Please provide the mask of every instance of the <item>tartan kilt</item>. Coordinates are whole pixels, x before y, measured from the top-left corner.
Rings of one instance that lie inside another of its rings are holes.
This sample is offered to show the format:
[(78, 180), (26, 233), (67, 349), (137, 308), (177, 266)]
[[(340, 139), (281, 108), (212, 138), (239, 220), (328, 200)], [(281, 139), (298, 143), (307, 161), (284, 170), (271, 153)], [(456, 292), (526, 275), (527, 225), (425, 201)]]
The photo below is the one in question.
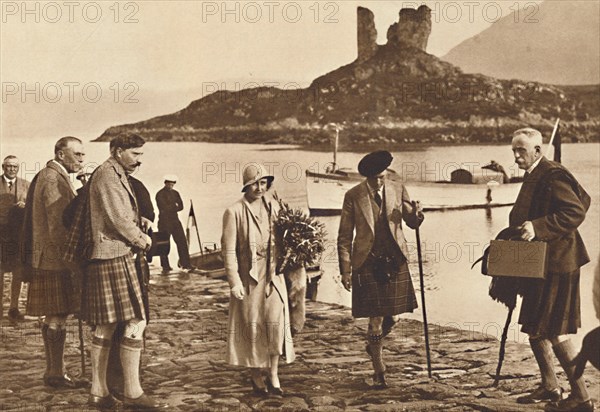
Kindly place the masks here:
[(101, 325), (127, 321), (133, 319), (145, 319), (143, 312), (143, 298), (135, 266), (135, 259), (132, 253), (124, 256), (108, 260), (94, 260), (87, 265), (82, 286), (82, 318), (92, 325)]
[(352, 274), (352, 315), (356, 318), (390, 316), (413, 311), (418, 306), (415, 293), (406, 259), (403, 259), (403, 262), (398, 265), (398, 271), (391, 278), (388, 282), (381, 282), (375, 279), (373, 268), (369, 260), (357, 271)]
[(27, 299), (26, 314), (32, 316), (66, 315), (75, 313), (79, 311), (79, 297), (77, 283), (75, 277), (70, 270), (66, 269), (57, 271), (31, 268), (26, 269), (32, 271), (32, 279), (29, 286)]
[(537, 335), (547, 338), (568, 334), (575, 334), (581, 326), (580, 299), (580, 268), (575, 271), (561, 274), (549, 273), (545, 280), (527, 279), (522, 291), (523, 297), (518, 323), (522, 325), (521, 331), (533, 336)]

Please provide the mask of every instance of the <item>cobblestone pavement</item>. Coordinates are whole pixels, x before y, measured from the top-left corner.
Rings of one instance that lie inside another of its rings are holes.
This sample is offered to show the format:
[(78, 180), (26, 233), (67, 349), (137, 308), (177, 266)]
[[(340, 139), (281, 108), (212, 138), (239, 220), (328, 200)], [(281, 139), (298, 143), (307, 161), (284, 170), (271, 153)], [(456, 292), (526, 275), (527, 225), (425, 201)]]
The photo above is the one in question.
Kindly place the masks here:
[[(499, 344), (496, 339), (476, 333), (447, 328), (434, 328), (430, 331), (433, 373), (432, 380), (427, 376), (422, 323), (404, 319), (384, 343), (389, 389), (377, 391), (369, 388), (371, 365), (365, 350), (364, 336), (367, 320), (353, 320), (349, 309), (333, 305), (311, 302), (307, 304), (307, 322), (305, 330), (293, 340), (298, 356), (294, 363), (280, 366), (280, 379), (285, 392), (283, 397), (260, 398), (252, 394), (248, 370), (228, 366), (225, 361), (228, 288), (224, 281), (186, 273), (162, 276), (153, 268), (151, 292), (151, 321), (147, 329), (146, 348), (143, 357), (143, 386), (147, 392), (168, 402), (172, 411), (258, 411), (275, 410), (298, 411), (312, 410), (319, 411), (420, 411), (508, 411), (543, 410), (543, 405), (525, 406), (516, 404), (516, 396), (536, 387), (539, 377), (533, 356), (527, 345), (509, 342), (501, 381), (497, 389), (491, 386), (496, 365)], [(3, 318), (0, 333), (0, 410), (37, 411), (86, 411), (87, 390), (59, 391), (43, 386), (42, 375), (45, 368), (43, 346), (37, 318), (29, 318), (16, 325)], [(74, 376), (81, 373), (77, 320), (70, 320), (66, 354), (67, 365)], [(592, 396), (597, 400), (600, 396), (600, 374), (589, 365), (585, 376)], [(86, 350), (86, 377), (90, 379), (89, 349), (90, 337), (89, 329), (84, 327)], [(563, 387), (569, 387), (562, 371), (559, 375)], [(5, 296), (5, 314), (8, 302)]]

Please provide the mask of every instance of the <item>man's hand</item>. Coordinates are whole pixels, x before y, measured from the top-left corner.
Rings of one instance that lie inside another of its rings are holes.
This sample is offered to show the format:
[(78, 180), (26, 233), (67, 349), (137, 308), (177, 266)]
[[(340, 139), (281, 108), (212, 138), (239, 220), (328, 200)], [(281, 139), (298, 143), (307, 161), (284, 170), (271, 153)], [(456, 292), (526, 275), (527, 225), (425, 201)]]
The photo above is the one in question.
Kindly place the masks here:
[(346, 273), (346, 274), (342, 274), (342, 284), (347, 291), (351, 291), (352, 287), (351, 273)]
[(231, 293), (235, 298), (239, 300), (243, 300), (244, 296), (245, 296), (244, 287), (243, 285), (238, 285), (231, 288)]
[(532, 241), (535, 237), (535, 231), (533, 225), (531, 221), (527, 221), (522, 224), (519, 228), (521, 232), (521, 239), (522, 239), (526, 241)]
[(151, 249), (152, 245), (152, 238), (146, 234), (146, 245), (144, 249), (144, 252), (148, 252)]
[(148, 232), (148, 229), (152, 227), (152, 221), (144, 217), (141, 217), (141, 226), (142, 230), (146, 233)]
[(25, 203), (24, 201), (20, 201), (18, 202), (14, 205), (20, 208), (24, 208), (25, 207)]
[(416, 218), (417, 217), (420, 221), (423, 217), (423, 208), (420, 202), (421, 201), (414, 201), (412, 202), (413, 208), (413, 212)]

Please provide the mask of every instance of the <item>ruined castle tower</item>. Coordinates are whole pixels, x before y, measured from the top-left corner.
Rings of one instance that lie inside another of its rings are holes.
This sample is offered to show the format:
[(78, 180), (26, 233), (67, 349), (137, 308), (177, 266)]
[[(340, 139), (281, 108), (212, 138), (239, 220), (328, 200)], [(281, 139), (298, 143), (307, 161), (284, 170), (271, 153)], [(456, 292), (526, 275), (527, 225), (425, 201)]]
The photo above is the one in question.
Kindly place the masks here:
[(431, 21), (431, 9), (423, 4), (417, 10), (408, 8), (401, 9), (399, 15), (399, 22), (392, 24), (388, 30), (387, 35), (388, 43), (404, 46), (414, 47), (426, 51), (429, 36), (431, 33), (432, 22)]
[[(388, 43), (400, 47), (414, 47), (426, 51), (429, 36), (431, 32), (432, 23), (431, 20), (431, 9), (423, 4), (417, 9), (405, 8), (400, 10), (399, 15), (399, 21), (391, 25), (387, 32), (387, 37)], [(377, 31), (375, 25), (373, 11), (363, 7), (357, 7), (357, 32), (358, 54), (357, 61), (363, 62), (368, 60), (375, 55), (379, 47), (376, 42), (377, 38)]]
[(377, 31), (375, 27), (374, 16), (373, 12), (366, 8), (358, 7), (357, 12), (357, 30), (358, 52), (358, 61), (361, 62), (368, 60), (376, 53), (378, 46), (376, 42), (377, 36)]

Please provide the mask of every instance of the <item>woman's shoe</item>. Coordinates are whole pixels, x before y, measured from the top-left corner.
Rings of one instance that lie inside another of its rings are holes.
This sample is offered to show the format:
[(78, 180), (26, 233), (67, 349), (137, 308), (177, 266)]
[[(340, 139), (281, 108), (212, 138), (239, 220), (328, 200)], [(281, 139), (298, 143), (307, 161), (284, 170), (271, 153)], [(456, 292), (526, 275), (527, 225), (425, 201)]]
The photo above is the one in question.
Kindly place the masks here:
[(120, 402), (116, 399), (109, 393), (109, 394), (103, 397), (97, 396), (90, 393), (88, 400), (88, 405), (100, 410), (107, 410), (116, 409)]
[(268, 391), (268, 393), (279, 396), (283, 396), (284, 391), (280, 388), (282, 387), (274, 387), (269, 377), (267, 377), (266, 380), (266, 384)]
[(258, 386), (252, 377), (251, 376), (251, 380), (253, 391), (254, 393), (258, 395), (265, 396), (269, 394), (269, 392), (266, 386), (261, 386), (263, 387)]
[(123, 403), (125, 408), (136, 411), (160, 411), (168, 409), (168, 405), (161, 402), (152, 398), (143, 392), (140, 397), (136, 398), (132, 398), (124, 397)]

